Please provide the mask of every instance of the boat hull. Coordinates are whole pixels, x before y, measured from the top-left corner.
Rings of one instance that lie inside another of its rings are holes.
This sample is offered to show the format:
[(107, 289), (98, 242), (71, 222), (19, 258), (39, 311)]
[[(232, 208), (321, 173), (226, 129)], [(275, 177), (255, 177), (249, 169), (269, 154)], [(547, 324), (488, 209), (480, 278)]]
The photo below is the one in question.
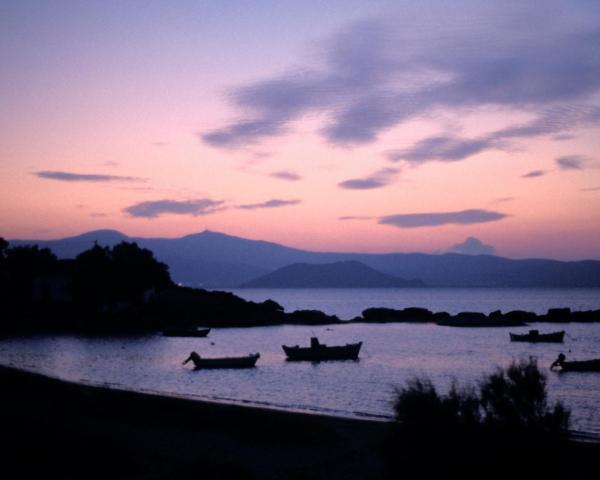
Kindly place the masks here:
[(261, 354), (256, 353), (256, 354), (240, 357), (207, 358), (194, 359), (194, 370), (207, 369), (232, 369), (251, 368), (255, 367), (257, 361)]
[(562, 331), (543, 334), (539, 334), (533, 335), (530, 333), (525, 334), (521, 334), (509, 333), (511, 342), (523, 342), (538, 343), (542, 342), (557, 343), (562, 343), (564, 339), (565, 332)]
[(574, 361), (564, 362), (560, 365), (561, 367), (561, 372), (600, 372), (600, 359), (592, 359), (594, 360), (580, 361)]
[(342, 346), (326, 346), (322, 345), (317, 347), (282, 346), (288, 361), (316, 361), (339, 360), (357, 360), (363, 342), (354, 344), (349, 344)]

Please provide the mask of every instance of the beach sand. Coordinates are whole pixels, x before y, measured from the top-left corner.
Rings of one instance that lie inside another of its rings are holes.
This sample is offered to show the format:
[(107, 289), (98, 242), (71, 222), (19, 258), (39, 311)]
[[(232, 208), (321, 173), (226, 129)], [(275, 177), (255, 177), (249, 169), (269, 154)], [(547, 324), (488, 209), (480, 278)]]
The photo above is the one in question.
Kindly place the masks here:
[(387, 423), (339, 418), (198, 401), (77, 384), (0, 366), (0, 420), (6, 445), (3, 449), (3, 470), (16, 472), (11, 478), (115, 478), (138, 479), (177, 478), (298, 479), (302, 478), (329, 479), (382, 478), (383, 465), (380, 455), (382, 442), (390, 428)]

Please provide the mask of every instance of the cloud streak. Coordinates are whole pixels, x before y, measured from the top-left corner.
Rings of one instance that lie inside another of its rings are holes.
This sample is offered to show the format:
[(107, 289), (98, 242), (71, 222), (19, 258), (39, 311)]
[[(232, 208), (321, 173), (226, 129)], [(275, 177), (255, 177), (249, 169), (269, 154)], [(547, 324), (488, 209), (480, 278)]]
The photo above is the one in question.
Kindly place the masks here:
[(375, 218), (371, 216), (342, 216), (337, 218), (339, 219), (338, 220), (344, 221), (355, 220), (369, 220)]
[(287, 170), (282, 170), (284, 171), (279, 171), (271, 173), (270, 175), (271, 177), (283, 180), (292, 181), (297, 181), (302, 179), (302, 176), (301, 176), (295, 172)]
[(384, 216), (379, 218), (378, 223), (381, 224), (394, 226), (400, 228), (414, 228), (446, 225), (451, 224), (463, 225), (470, 224), (475, 224), (501, 220), (508, 216), (500, 212), (476, 209), (451, 212), (440, 212), (420, 213), (400, 214)]
[(586, 161), (585, 157), (578, 155), (569, 155), (567, 156), (563, 156), (556, 159), (556, 163), (560, 170), (582, 170)]
[(532, 171), (531, 171), (522, 175), (521, 177), (524, 178), (537, 178), (546, 175), (547, 172), (542, 170), (534, 170)]
[(339, 187), (344, 189), (363, 190), (374, 189), (384, 187), (392, 183), (395, 177), (399, 173), (399, 169), (391, 168), (384, 168), (365, 178), (359, 178), (346, 180), (338, 183)]
[(197, 199), (181, 201), (166, 199), (141, 202), (130, 206), (123, 209), (123, 212), (132, 217), (150, 219), (169, 214), (197, 216), (206, 215), (223, 209), (224, 202), (205, 198)]
[(267, 201), (259, 203), (239, 205), (237, 208), (239, 209), (246, 210), (264, 209), (277, 208), (287, 206), (296, 205), (301, 203), (301, 201), (297, 199), (288, 200), (276, 199), (272, 199)]
[(146, 180), (138, 177), (97, 174), (84, 174), (60, 171), (39, 171), (32, 174), (40, 178), (66, 182), (91, 182), (95, 183), (108, 182), (140, 182)]
[[(440, 159), (456, 161), (489, 148), (501, 148), (500, 140), (550, 134), (557, 135), (568, 133), (574, 126), (552, 114), (551, 109), (567, 110), (569, 105), (578, 105), (577, 109), (583, 109), (600, 89), (600, 63), (595, 46), (600, 43), (600, 7), (587, 3), (579, 7), (549, 0), (543, 10), (533, 4), (510, 2), (500, 7), (494, 3), (460, 6), (435, 3), (436, 9), (406, 5), (401, 11), (356, 22), (341, 30), (321, 44), (321, 60), (318, 65), (305, 64), (296, 70), (233, 89), (228, 96), (240, 117), (228, 125), (199, 134), (203, 141), (216, 147), (237, 148), (287, 132), (293, 122), (309, 114), (320, 114), (327, 119), (319, 133), (329, 142), (338, 145), (352, 145), (373, 142), (383, 132), (406, 121), (437, 110), (474, 109), (490, 105), (534, 114), (538, 118), (529, 124), (511, 127), (477, 139), (434, 137), (413, 152), (405, 152), (410, 161), (423, 161), (426, 157), (424, 147), (432, 147)], [(583, 118), (581, 124), (598, 123), (599, 117)]]

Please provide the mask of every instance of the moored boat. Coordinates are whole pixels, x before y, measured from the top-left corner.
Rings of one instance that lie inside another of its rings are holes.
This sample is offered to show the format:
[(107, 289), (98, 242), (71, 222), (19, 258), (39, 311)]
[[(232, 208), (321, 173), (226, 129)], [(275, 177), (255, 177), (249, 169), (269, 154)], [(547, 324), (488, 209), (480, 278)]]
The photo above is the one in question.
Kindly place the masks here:
[(260, 355), (259, 353), (251, 354), (246, 356), (236, 357), (204, 358), (195, 352), (191, 352), (190, 356), (182, 363), (184, 365), (191, 361), (193, 362), (195, 369), (213, 369), (244, 368), (250, 368), (254, 367)]
[(566, 361), (565, 355), (561, 353), (558, 357), (549, 368), (552, 370), (557, 367), (560, 367), (560, 372), (600, 372), (600, 359), (594, 359), (579, 361)]
[(310, 347), (291, 346), (281, 345), (284, 351), (288, 360), (301, 361), (301, 360), (310, 361), (337, 360), (357, 360), (362, 342), (337, 346), (330, 346), (320, 343), (316, 337), (312, 337)]
[(565, 331), (552, 332), (548, 333), (541, 333), (537, 330), (529, 330), (529, 332), (525, 334), (510, 333), (510, 340), (514, 342), (531, 342), (535, 343), (540, 342), (545, 342), (562, 343), (565, 335)]
[(210, 328), (206, 329), (202, 329), (182, 327), (171, 327), (163, 330), (162, 335), (170, 337), (206, 337), (210, 331)]

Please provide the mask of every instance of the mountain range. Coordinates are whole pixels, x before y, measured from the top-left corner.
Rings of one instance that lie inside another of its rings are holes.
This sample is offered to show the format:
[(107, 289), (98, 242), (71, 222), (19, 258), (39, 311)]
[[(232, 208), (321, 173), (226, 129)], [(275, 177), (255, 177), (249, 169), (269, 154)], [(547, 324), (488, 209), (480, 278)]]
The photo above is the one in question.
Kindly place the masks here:
[(176, 282), (194, 287), (231, 288), (240, 286), (293, 264), (333, 264), (351, 261), (358, 262), (381, 274), (402, 279), (416, 279), (432, 287), (600, 287), (600, 261), (593, 260), (573, 261), (569, 262), (545, 259), (511, 259), (490, 255), (402, 253), (371, 254), (355, 253), (316, 252), (292, 248), (269, 242), (245, 239), (207, 230), (199, 233), (177, 238), (153, 238), (131, 237), (114, 230), (97, 230), (77, 236), (54, 240), (9, 240), (11, 245), (35, 244), (49, 248), (60, 258), (71, 258), (95, 244), (111, 246), (122, 241), (135, 241), (141, 246), (153, 251), (157, 259), (169, 265), (172, 277)]

